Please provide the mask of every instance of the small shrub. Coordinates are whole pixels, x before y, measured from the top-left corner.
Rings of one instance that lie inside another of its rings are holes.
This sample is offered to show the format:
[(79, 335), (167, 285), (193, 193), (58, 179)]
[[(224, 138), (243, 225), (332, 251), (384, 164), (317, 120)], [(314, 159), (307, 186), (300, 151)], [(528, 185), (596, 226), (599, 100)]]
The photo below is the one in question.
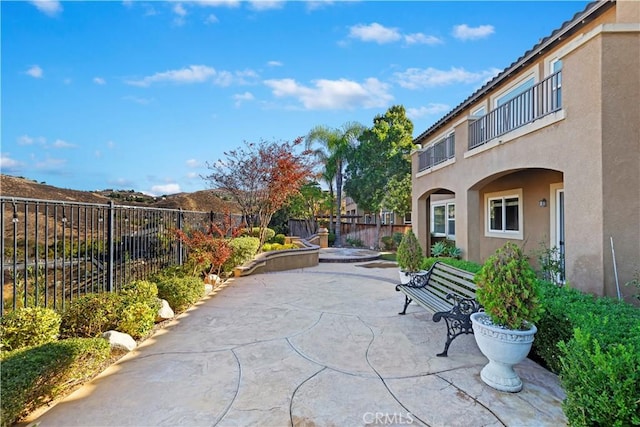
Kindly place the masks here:
[(291, 243), (289, 244), (269, 243), (265, 243), (262, 248), (262, 251), (265, 252), (283, 250), (292, 249), (296, 249), (299, 247), (296, 245)]
[(443, 241), (438, 241), (431, 246), (431, 256), (436, 257), (442, 257), (446, 255), (447, 251), (447, 247), (445, 242)]
[[(253, 227), (249, 230), (245, 230), (243, 234), (246, 235), (260, 239), (260, 228), (258, 227)], [(264, 228), (265, 238), (265, 242), (269, 242), (270, 241), (274, 238), (276, 234), (274, 230), (270, 228), (266, 228), (265, 230)]]
[(570, 425), (587, 426), (621, 426), (640, 425), (640, 326), (635, 332), (635, 339), (607, 346), (601, 344), (597, 338), (579, 328), (575, 330), (574, 337), (569, 342), (560, 342), (559, 347), (563, 354), (561, 358), (562, 366), (561, 383), (568, 396), (562, 405)]
[(397, 248), (400, 244), (402, 240), (404, 234), (400, 232), (394, 232), (392, 236), (393, 244), (394, 242), (394, 247)]
[(144, 302), (134, 302), (129, 304), (124, 305), (118, 320), (117, 331), (129, 334), (132, 338), (137, 339), (145, 337), (153, 328), (155, 324), (155, 319), (158, 311)]
[(255, 237), (244, 236), (229, 240), (229, 246), (232, 251), (231, 255), (223, 265), (223, 271), (228, 272), (233, 271), (234, 267), (239, 266), (252, 259), (258, 251), (260, 243), (259, 239)]
[(421, 269), (426, 270), (430, 269), (432, 265), (436, 262), (441, 262), (452, 266), (475, 274), (479, 272), (483, 265), (470, 261), (462, 260), (451, 258), (439, 258), (427, 257), (429, 258), (424, 258), (421, 264)]
[(345, 239), (347, 244), (348, 245), (352, 247), (357, 247), (359, 248), (364, 247), (364, 244), (362, 240), (361, 239), (353, 238), (347, 238)]
[(381, 239), (382, 246), (385, 251), (391, 251), (395, 249), (396, 248), (395, 243), (392, 236), (383, 236)]
[(144, 303), (153, 308), (159, 309), (160, 308), (158, 300), (158, 289), (156, 284), (150, 281), (144, 280), (135, 280), (126, 284), (121, 288), (120, 295), (125, 300), (125, 304), (129, 303), (140, 302)]
[(74, 387), (92, 378), (107, 366), (111, 354), (109, 343), (102, 338), (86, 339), (77, 338), (47, 343), (39, 346), (22, 349), (2, 354), (1, 387), (2, 393), (0, 423), (3, 427), (11, 426), (24, 415), (66, 393)]
[(195, 303), (204, 295), (205, 285), (201, 279), (191, 276), (181, 276), (170, 271), (156, 276), (154, 279), (158, 288), (158, 297), (167, 301), (171, 308), (177, 313), (182, 312)]
[(0, 320), (0, 331), (1, 347), (3, 351), (9, 351), (27, 347), (39, 345), (57, 340), (60, 330), (61, 319), (60, 315), (51, 309), (39, 307), (32, 307), (28, 308), (21, 308), (6, 314)]
[(273, 239), (270, 240), (269, 243), (276, 243), (282, 245), (284, 245), (286, 241), (286, 236), (283, 234), (276, 234)]
[(475, 277), (476, 283), (478, 287), (476, 293), (478, 302), (483, 306), (486, 313), (491, 319), (493, 323), (510, 329), (529, 330), (528, 322), (535, 323), (539, 319), (541, 314), (540, 293), (537, 278), (522, 250), (514, 243), (508, 242), (487, 259), (479, 273)]
[(330, 232), (328, 235), (328, 245), (330, 246), (334, 246), (336, 240), (336, 236), (334, 232)]
[(114, 293), (105, 292), (84, 295), (77, 299), (72, 301), (71, 303), (62, 314), (61, 333), (61, 338), (80, 337), (97, 337), (103, 332), (117, 329), (118, 321), (122, 306), (121, 299), (118, 295)]
[(422, 249), (418, 240), (412, 230), (408, 230), (404, 235), (397, 251), (397, 261), (401, 270), (407, 272), (415, 272), (419, 271), (421, 265), (424, 257)]

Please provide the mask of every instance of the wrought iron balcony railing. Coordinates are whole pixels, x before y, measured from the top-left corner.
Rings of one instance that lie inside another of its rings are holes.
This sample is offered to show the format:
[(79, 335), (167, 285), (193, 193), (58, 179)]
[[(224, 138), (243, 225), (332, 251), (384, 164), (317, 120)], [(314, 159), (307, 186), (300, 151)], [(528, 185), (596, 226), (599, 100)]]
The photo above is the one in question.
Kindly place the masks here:
[(491, 111), (487, 114), (472, 121), (469, 125), (469, 149), (475, 148), (487, 142), (561, 109), (562, 105), (561, 82), (561, 70), (546, 78), (529, 89)]
[(419, 172), (433, 167), (445, 161), (455, 157), (455, 134), (452, 134), (429, 146), (419, 153)]

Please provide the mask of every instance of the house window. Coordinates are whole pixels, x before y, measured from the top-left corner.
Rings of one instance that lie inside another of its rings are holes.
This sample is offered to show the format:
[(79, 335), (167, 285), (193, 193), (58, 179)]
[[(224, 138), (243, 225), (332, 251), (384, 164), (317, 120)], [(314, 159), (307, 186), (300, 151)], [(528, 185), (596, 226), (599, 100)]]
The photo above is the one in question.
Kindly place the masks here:
[(393, 224), (394, 222), (394, 213), (392, 212), (383, 212), (382, 215), (382, 224), (384, 225)]
[(404, 216), (404, 224), (411, 224), (411, 212), (406, 212)]
[[(562, 95), (561, 91), (562, 81), (561, 82), (562, 76), (561, 72), (552, 82), (552, 89), (554, 102), (557, 107), (562, 105)], [(550, 64), (550, 70), (551, 74), (557, 73), (557, 72), (562, 70), (562, 59), (554, 59)]]
[(445, 237), (455, 240), (455, 204), (451, 198), (451, 200), (435, 202), (431, 204), (431, 232), (434, 237)]
[(520, 188), (516, 190), (497, 193), (490, 193), (485, 195), (486, 217), (486, 226), (485, 235), (491, 237), (514, 238), (522, 239), (523, 233), (522, 191)]

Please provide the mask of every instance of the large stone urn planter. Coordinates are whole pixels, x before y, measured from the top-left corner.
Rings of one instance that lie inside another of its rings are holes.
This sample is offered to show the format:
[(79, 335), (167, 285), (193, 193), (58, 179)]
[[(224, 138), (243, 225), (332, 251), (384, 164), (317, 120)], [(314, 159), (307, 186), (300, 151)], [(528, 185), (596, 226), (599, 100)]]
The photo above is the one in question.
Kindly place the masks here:
[(494, 325), (487, 314), (479, 312), (471, 315), (471, 319), (475, 338), (481, 352), (488, 358), (490, 362), (481, 370), (481, 378), (486, 384), (500, 391), (513, 392), (520, 392), (523, 385), (521, 380), (512, 367), (524, 360), (528, 354), (532, 346), (537, 328), (532, 324), (530, 330), (513, 330)]

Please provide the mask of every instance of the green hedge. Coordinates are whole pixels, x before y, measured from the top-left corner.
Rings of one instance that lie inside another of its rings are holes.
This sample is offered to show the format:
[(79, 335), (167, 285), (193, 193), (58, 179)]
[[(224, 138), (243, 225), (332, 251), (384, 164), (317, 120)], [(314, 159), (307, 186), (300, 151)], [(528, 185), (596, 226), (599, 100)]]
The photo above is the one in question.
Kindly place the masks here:
[(241, 265), (255, 257), (260, 245), (260, 241), (257, 237), (245, 236), (236, 238), (229, 240), (229, 245), (232, 250), (232, 255), (223, 265), (223, 271), (228, 272), (232, 272), (235, 267)]
[(550, 370), (559, 374), (562, 385), (567, 395), (563, 408), (571, 425), (586, 426), (617, 426), (640, 425), (640, 309), (611, 298), (597, 297), (566, 287), (560, 287), (548, 282), (542, 282), (544, 313), (542, 319), (537, 323), (538, 329), (533, 347), (533, 357), (540, 358)]
[(0, 348), (4, 351), (11, 351), (26, 347), (39, 345), (57, 340), (60, 330), (61, 318), (59, 314), (51, 309), (39, 307), (30, 307), (28, 308), (20, 308), (5, 315), (0, 319)]
[(475, 274), (482, 268), (482, 265), (471, 261), (462, 260), (454, 258), (448, 257), (425, 257), (421, 264), (421, 269), (428, 270), (436, 262), (441, 262), (463, 270), (468, 271)]
[(66, 393), (74, 387), (90, 379), (106, 367), (110, 358), (110, 347), (108, 342), (101, 338), (85, 339), (75, 338), (45, 344), (2, 354), (1, 363), (2, 363), (0, 387), (2, 391), (0, 423), (2, 427), (10, 426), (26, 414)]
[(158, 297), (162, 299), (166, 300), (175, 313), (179, 313), (185, 310), (201, 299), (205, 291), (205, 284), (201, 279), (190, 275), (186, 276), (178, 269), (166, 269), (154, 276), (152, 280), (156, 283), (158, 291)]

